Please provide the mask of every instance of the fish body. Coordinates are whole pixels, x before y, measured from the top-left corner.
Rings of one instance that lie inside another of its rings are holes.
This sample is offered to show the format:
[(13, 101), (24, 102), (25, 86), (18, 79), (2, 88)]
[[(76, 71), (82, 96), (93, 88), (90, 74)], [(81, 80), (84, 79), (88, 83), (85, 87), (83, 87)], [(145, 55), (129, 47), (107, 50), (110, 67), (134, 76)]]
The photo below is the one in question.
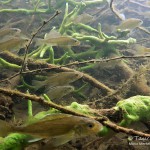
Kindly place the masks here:
[(78, 16), (76, 16), (78, 17), (73, 20), (73, 23), (77, 24), (78, 23), (84, 23), (84, 24), (88, 23), (92, 21), (94, 17), (86, 13), (84, 13), (82, 14)]
[(46, 90), (45, 94), (47, 94), (50, 98), (51, 100), (55, 99), (59, 99), (70, 93), (74, 91), (74, 87), (72, 86), (67, 85), (65, 86), (57, 86)]
[(116, 29), (125, 30), (131, 30), (135, 29), (135, 28), (140, 26), (143, 22), (142, 20), (134, 18), (130, 18), (128, 19), (127, 19), (123, 21), (122, 22), (120, 25), (116, 27)]
[(11, 36), (16, 35), (22, 32), (21, 31), (21, 30), (17, 28), (3, 28), (1, 29), (0, 30), (0, 38), (3, 38), (5, 36)]
[(63, 36), (59, 34), (61, 33), (56, 32), (58, 31), (53, 30), (51, 31), (45, 35), (44, 39), (37, 39), (36, 41), (36, 45), (40, 45), (45, 44), (53, 46), (76, 46), (80, 45), (80, 42), (76, 39), (69, 36)]
[(62, 73), (57, 73), (54, 75), (47, 78), (47, 80), (43, 81), (39, 81), (33, 80), (32, 85), (34, 85), (36, 88), (37, 89), (44, 87), (44, 86), (48, 88), (50, 87), (59, 86), (68, 85), (68, 84), (73, 82), (81, 78), (83, 75), (82, 73), (80, 74), (76, 72), (60, 72)]
[(68, 133), (69, 139), (70, 140), (71, 140), (75, 138), (84, 137), (84, 136), (97, 134), (102, 128), (102, 126), (99, 122), (94, 120), (94, 119), (83, 117), (76, 116), (65, 114), (50, 114), (52, 115), (48, 115), (41, 119), (34, 122), (33, 123), (21, 126), (13, 126), (6, 122), (1, 120), (0, 123), (0, 136), (4, 137), (10, 133), (18, 133), (30, 135), (39, 138), (47, 138), (61, 136), (66, 135), (66, 137)]
[(139, 44), (135, 44), (133, 47), (133, 49), (137, 50), (136, 51), (136, 55), (138, 52), (138, 54), (142, 54), (149, 53), (150, 52), (150, 48), (143, 46)]
[(80, 43), (78, 40), (68, 36), (62, 36), (60, 37), (53, 38), (43, 39), (38, 39), (37, 43), (39, 44), (37, 45), (45, 44), (53, 46), (78, 46)]
[(27, 38), (13, 37), (10, 38), (10, 39), (0, 42), (0, 51), (5, 50), (14, 50), (25, 47), (25, 46), (29, 41), (29, 39)]

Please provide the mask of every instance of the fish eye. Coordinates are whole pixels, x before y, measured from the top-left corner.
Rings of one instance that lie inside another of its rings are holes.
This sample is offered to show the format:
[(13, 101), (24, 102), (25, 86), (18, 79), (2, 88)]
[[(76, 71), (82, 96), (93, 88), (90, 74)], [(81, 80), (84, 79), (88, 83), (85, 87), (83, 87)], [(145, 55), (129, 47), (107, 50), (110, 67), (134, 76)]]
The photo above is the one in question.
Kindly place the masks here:
[(88, 123), (87, 126), (89, 128), (93, 128), (94, 126), (94, 124), (92, 123)]
[(77, 73), (75, 73), (75, 76), (78, 77), (80, 75)]
[(14, 28), (14, 31), (19, 32), (20, 32), (20, 29)]
[(76, 39), (73, 41), (78, 42), (78, 40)]

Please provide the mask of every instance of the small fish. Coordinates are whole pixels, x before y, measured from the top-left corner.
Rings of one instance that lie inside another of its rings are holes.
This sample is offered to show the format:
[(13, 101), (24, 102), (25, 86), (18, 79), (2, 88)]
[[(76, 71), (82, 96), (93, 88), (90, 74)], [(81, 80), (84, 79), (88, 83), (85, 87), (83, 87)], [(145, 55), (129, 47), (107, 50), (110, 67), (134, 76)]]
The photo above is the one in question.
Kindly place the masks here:
[(45, 93), (46, 94), (50, 97), (51, 100), (55, 99), (59, 99), (70, 93), (74, 91), (74, 87), (72, 86), (67, 85), (65, 86), (57, 86), (46, 90)]
[(62, 136), (64, 135), (69, 137), (67, 138), (66, 139), (66, 143), (67, 142), (73, 139), (78, 138), (85, 137), (85, 136), (97, 134), (102, 128), (102, 124), (101, 124), (97, 121), (93, 119), (84, 117), (75, 116), (67, 114), (52, 114), (46, 116), (41, 119), (35, 121), (29, 124), (27, 124), (20, 126), (15, 126), (6, 122), (2, 120), (0, 120), (0, 136), (3, 137), (4, 137), (11, 133), (18, 133), (30, 135), (39, 138), (48, 138), (53, 137), (51, 138)]
[(134, 18), (130, 18), (128, 19), (127, 19), (123, 21), (122, 22), (120, 25), (116, 27), (117, 29), (124, 30), (131, 30), (135, 29), (135, 28), (140, 26), (141, 24), (142, 26), (143, 21), (139, 19)]
[(14, 37), (10, 37), (12, 38), (8, 38), (7, 41), (5, 38), (5, 41), (0, 42), (0, 51), (7, 50), (17, 50), (21, 48), (25, 47), (25, 46), (29, 41), (29, 39), (28, 38)]
[(148, 1), (147, 0), (146, 5), (150, 6), (150, 1)]
[(135, 44), (133, 47), (134, 50), (135, 48), (136, 52), (134, 53), (138, 54), (136, 53), (140, 54), (144, 54), (150, 52), (150, 48), (143, 46), (139, 44)]
[(34, 80), (32, 81), (32, 85), (34, 85), (36, 89), (38, 89), (44, 87), (44, 86), (48, 88), (50, 87), (59, 86), (68, 85), (68, 84), (73, 82), (81, 78), (83, 76), (82, 72), (81, 74), (74, 72), (60, 72), (62, 73), (57, 73), (47, 78), (47, 80), (43, 81), (38, 81)]
[(40, 45), (45, 44), (53, 46), (76, 46), (80, 45), (80, 42), (76, 39), (69, 36), (64, 36), (60, 35), (57, 31), (53, 30), (49, 33), (47, 34), (46, 34), (44, 39), (36, 39), (36, 46)]
[(91, 22), (94, 18), (94, 17), (86, 13), (84, 13), (82, 14), (78, 16), (76, 16), (78, 17), (73, 20), (73, 23), (77, 24), (78, 23), (84, 23), (85, 24)]
[(13, 78), (9, 80), (9, 88), (13, 89), (16, 88), (17, 85), (19, 84), (21, 77), (22, 76), (18, 75)]
[(3, 38), (5, 36), (12, 36), (17, 35), (22, 32), (21, 31), (21, 30), (17, 28), (1, 28), (0, 31), (0, 38)]

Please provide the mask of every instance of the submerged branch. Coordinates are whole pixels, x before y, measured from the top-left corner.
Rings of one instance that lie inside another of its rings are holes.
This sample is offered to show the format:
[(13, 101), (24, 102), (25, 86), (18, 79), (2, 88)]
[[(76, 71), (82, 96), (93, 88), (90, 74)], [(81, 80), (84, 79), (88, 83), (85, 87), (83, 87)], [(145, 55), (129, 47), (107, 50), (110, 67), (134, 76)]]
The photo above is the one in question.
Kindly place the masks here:
[(41, 30), (44, 26), (52, 20), (58, 15), (61, 13), (58, 11), (56, 11), (55, 14), (46, 21), (43, 22), (43, 23), (32, 36), (27, 46), (26, 47), (25, 52), (24, 59), (22, 63), (22, 67), (20, 71), (21, 74), (25, 66), (27, 54), (28, 54), (28, 50), (34, 38)]
[(63, 66), (68, 67), (74, 65), (81, 65), (91, 63), (99, 63), (106, 62), (106, 63), (110, 61), (118, 60), (125, 59), (134, 59), (145, 58), (150, 57), (150, 55), (136, 55), (134, 56), (122, 56), (116, 57), (105, 59), (93, 59), (80, 62), (76, 61), (65, 65)]
[[(13, 90), (2, 88), (0, 88), (0, 93), (13, 97), (20, 97), (22, 99), (27, 99), (25, 100), (31, 99), (29, 100), (37, 102), (43, 105), (51, 107), (61, 111), (61, 112), (74, 115), (86, 117), (90, 117), (88, 116), (69, 109), (67, 109), (64, 107), (60, 105), (54, 104), (56, 103), (46, 101), (41, 97), (35, 96), (37, 95), (26, 94), (19, 91)], [(139, 131), (134, 131), (136, 130), (126, 128), (119, 126), (116, 124), (111, 122), (107, 117), (103, 116), (96, 118), (98, 117), (92, 117), (91, 115), (91, 119), (92, 118), (99, 121), (99, 122), (115, 131), (119, 132), (123, 132), (128, 134), (141, 136), (146, 137), (150, 137), (150, 134), (143, 133)]]
[[(30, 59), (28, 61), (28, 69), (31, 71), (22, 72), (22, 74), (29, 74), (49, 70), (54, 70), (59, 72), (63, 71), (66, 72), (70, 72), (74, 71), (79, 74), (82, 74), (82, 79), (89, 83), (93, 86), (99, 88), (97, 89), (102, 89), (104, 93), (110, 93), (114, 91), (114, 90), (109, 88), (109, 87), (105, 85), (101, 82), (89, 75), (85, 73), (80, 72), (70, 68), (60, 66), (52, 64), (49, 64), (42, 61), (34, 61)], [(4, 52), (0, 54), (1, 57), (7, 61), (10, 61), (11, 59), (11, 62), (18, 65), (22, 64), (22, 59), (8, 52)], [(8, 80), (13, 77), (11, 77), (4, 80), (1, 80), (0, 82), (3, 82)], [(17, 75), (16, 73), (15, 77)]]
[(114, 123), (113, 123), (109, 121), (104, 121), (104, 125), (108, 127), (117, 132), (123, 132), (130, 135), (135, 135), (133, 136), (137, 135), (141, 137), (150, 137), (150, 134), (145, 133), (131, 129), (119, 126)]

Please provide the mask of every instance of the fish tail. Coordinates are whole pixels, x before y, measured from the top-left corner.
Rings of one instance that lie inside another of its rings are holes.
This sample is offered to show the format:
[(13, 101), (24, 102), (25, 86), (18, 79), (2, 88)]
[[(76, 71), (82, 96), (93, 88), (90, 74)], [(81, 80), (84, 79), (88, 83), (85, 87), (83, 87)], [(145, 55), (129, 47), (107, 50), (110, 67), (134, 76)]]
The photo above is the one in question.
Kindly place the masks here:
[(9, 133), (13, 132), (13, 128), (8, 122), (1, 120), (0, 121), (0, 136), (3, 137), (7, 136)]

